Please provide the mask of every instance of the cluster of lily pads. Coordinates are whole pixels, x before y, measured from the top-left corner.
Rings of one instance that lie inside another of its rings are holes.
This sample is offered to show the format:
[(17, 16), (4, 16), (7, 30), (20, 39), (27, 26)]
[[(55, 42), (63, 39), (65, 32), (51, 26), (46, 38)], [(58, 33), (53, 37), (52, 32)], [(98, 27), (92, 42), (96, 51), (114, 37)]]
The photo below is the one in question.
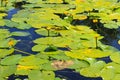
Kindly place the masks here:
[[(120, 76), (120, 52), (112, 47), (104, 44), (99, 41), (105, 36), (102, 36), (90, 28), (90, 27), (86, 24), (91, 23), (95, 25), (98, 23), (102, 23), (104, 27), (111, 28), (118, 28), (120, 24), (120, 13), (119, 15), (120, 9), (120, 3), (117, 3), (117, 0), (14, 0), (16, 1), (11, 0), (4, 8), (4, 6), (0, 7), (0, 27), (1, 25), (0, 32), (0, 80), (6, 80), (12, 75), (16, 76), (19, 78), (20, 75), (27, 76), (26, 80), (61, 80), (61, 78), (55, 76), (55, 75), (54, 71), (64, 69), (66, 68), (73, 69), (77, 72), (86, 77), (102, 77), (103, 80), (119, 80)], [(36, 44), (32, 47), (32, 51), (38, 53), (36, 54), (30, 54), (27, 56), (23, 56), (20, 54), (14, 54), (14, 50), (20, 51), (15, 48), (15, 46), (19, 41), (11, 37), (14, 36), (26, 36), (30, 35), (26, 32), (22, 32), (18, 31), (11, 32), (3, 26), (7, 26), (10, 28), (16, 28), (22, 30), (26, 30), (32, 28), (36, 28), (35, 32), (41, 36), (43, 36), (32, 41)], [(15, 14), (14, 14), (10, 20), (3, 18), (8, 15), (7, 14), (6, 12), (9, 6), (10, 7), (12, 3), (12, 1), (15, 3), (26, 1), (27, 4), (22, 5), (23, 9), (22, 9)], [(84, 25), (72, 25), (72, 23), (76, 20), (81, 21), (91, 21), (93, 22), (88, 22)], [(103, 57), (109, 57), (112, 62), (106, 63), (106, 62), (102, 60)], [(101, 58), (101, 60), (98, 60), (98, 58)], [(20, 80), (18, 79), (16, 78), (16, 80)]]

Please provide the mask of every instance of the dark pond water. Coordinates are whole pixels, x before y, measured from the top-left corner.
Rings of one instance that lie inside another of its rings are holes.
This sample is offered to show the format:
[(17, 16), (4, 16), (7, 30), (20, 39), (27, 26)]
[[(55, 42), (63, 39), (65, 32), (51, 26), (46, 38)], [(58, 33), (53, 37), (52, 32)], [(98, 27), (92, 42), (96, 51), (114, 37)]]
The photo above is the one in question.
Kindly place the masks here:
[[(31, 47), (35, 45), (34, 44), (32, 41), (37, 38), (39, 37), (43, 37), (35, 33), (34, 29), (35, 30), (36, 29), (32, 28), (27, 30), (21, 30), (14, 28), (8, 28), (6, 25), (6, 29), (7, 28), (11, 31), (9, 32), (18, 31), (23, 31), (28, 32), (32, 35), (25, 37), (13, 37), (16, 39), (21, 41), (14, 47), (20, 50), (34, 54), (37, 54), (34, 52), (32, 52), (31, 48), (33, 48)], [(103, 80), (100, 78), (88, 78), (81, 75), (78, 73), (72, 71), (74, 70), (64, 69), (66, 70), (55, 71), (56, 76), (60, 77), (64, 77), (68, 79), (66, 80)], [(109, 45), (113, 46), (120, 50), (120, 45), (117, 43), (118, 39), (111, 39), (113, 40), (110, 39)], [(13, 14), (16, 14), (20, 9), (15, 8), (17, 9), (13, 9), (8, 12), (8, 17), (7, 15), (6, 19), (11, 19)], [(111, 61), (110, 60), (109, 57), (104, 57), (106, 58), (100, 58), (97, 60), (103, 60), (107, 63)], [(15, 80), (15, 77), (14, 76), (10, 76), (9, 80)], [(26, 78), (26, 76), (20, 76), (21, 80), (22, 79)], [(16, 52), (17, 54), (21, 52)], [(108, 40), (109, 42), (109, 38), (107, 38)]]

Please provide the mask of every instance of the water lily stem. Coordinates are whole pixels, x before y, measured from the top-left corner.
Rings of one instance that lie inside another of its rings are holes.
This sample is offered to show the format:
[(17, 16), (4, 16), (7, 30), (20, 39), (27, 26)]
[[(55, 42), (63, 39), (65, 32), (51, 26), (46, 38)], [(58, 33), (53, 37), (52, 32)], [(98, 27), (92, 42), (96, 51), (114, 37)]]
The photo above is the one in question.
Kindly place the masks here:
[(96, 50), (98, 48), (97, 41), (97, 37), (95, 37), (95, 44)]
[(17, 49), (14, 49), (15, 51), (23, 53), (28, 55), (32, 55), (34, 54), (30, 53)]
[(48, 33), (48, 37), (50, 37), (50, 29), (47, 29)]

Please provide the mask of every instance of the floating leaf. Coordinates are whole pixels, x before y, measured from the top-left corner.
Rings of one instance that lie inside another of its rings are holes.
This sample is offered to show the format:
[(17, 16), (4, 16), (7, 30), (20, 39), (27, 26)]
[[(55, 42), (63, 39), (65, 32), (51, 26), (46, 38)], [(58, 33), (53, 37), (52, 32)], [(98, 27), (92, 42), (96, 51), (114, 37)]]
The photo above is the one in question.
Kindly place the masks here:
[(79, 60), (75, 59), (74, 61), (73, 59), (73, 65), (69, 66), (69, 68), (74, 69), (80, 69), (84, 68), (89, 67), (89, 63), (88, 62), (83, 60)]
[(0, 64), (3, 65), (13, 65), (18, 64), (18, 63), (22, 57), (21, 55), (13, 55), (11, 56), (5, 57), (5, 58), (1, 60)]
[(7, 30), (9, 29), (0, 29), (0, 36), (1, 34), (0, 40), (2, 40), (11, 36), (9, 31)]
[(5, 78), (15, 73), (16, 69), (16, 65), (12, 65), (10, 66), (0, 66), (0, 78)]
[(48, 61), (48, 60), (37, 58), (33, 55), (25, 57), (23, 57), (19, 62), (20, 65), (27, 66), (37, 66), (41, 64), (47, 63)]
[(31, 34), (27, 32), (17, 31), (16, 32), (12, 32), (11, 35), (14, 36), (29, 36)]
[(13, 53), (14, 51), (14, 49), (12, 48), (8, 50), (6, 49), (0, 49), (0, 58), (3, 58), (8, 55)]
[(84, 68), (80, 70), (80, 74), (85, 76), (88, 77), (99, 77), (101, 72), (100, 71), (104, 68), (105, 64), (106, 63), (102, 61), (98, 61), (93, 64), (89, 66), (91, 67)]
[(120, 63), (120, 53), (118, 52), (111, 54), (110, 58), (113, 62), (118, 63)]
[[(0, 40), (0, 48), (10, 48), (10, 47), (15, 45), (17, 42), (17, 41), (12, 38), (10, 38), (6, 39)], [(10, 42), (12, 39), (13, 44), (12, 42), (12, 46)]]
[(55, 76), (54, 72), (50, 71), (43, 71), (41, 72), (36, 70), (32, 70), (29, 74), (28, 76), (30, 80), (54, 80)]
[(5, 21), (1, 19), (0, 20), (0, 26), (4, 26), (5, 25)]
[(56, 70), (58, 70), (52, 66), (52, 61), (49, 61), (49, 62), (42, 65), (40, 65), (42, 70), (51, 70), (49, 71), (53, 70), (51, 71)]
[(52, 36), (50, 37), (58, 36), (60, 34), (56, 32), (55, 31), (51, 29), (50, 28), (49, 33), (47, 29), (39, 29), (34, 32), (36, 32), (41, 35), (46, 36)]
[(120, 74), (116, 74), (114, 78), (112, 79), (115, 80), (119, 80), (120, 78)]
[(114, 69), (116, 69), (112, 66), (108, 66), (102, 70), (100, 76), (101, 74), (101, 77), (105, 80), (113, 80), (115, 76), (115, 72)]
[(51, 58), (59, 60), (70, 60), (71, 58), (67, 56), (62, 52), (56, 55), (50, 55)]
[(113, 62), (111, 62), (106, 65), (108, 66), (113, 66), (116, 73), (120, 73), (120, 64)]
[(111, 21), (109, 22), (105, 24), (104, 23), (104, 27), (112, 29), (113, 28), (118, 28), (120, 26), (118, 25), (117, 24), (117, 23), (113, 21)]
[(66, 51), (65, 54), (70, 57), (80, 59), (84, 59), (88, 57), (95, 58), (105, 57), (110, 55), (112, 52), (104, 51), (97, 49), (93, 49), (95, 48), (91, 49), (87, 49), (77, 50)]

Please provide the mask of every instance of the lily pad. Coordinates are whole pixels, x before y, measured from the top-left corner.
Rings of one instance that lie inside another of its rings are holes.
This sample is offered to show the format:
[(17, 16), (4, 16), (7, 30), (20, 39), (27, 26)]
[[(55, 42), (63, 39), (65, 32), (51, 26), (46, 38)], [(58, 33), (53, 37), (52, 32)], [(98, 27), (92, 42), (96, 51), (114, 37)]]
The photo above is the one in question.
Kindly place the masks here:
[(37, 66), (41, 64), (43, 64), (48, 62), (48, 60), (38, 58), (33, 55), (25, 57), (23, 57), (19, 62), (20, 65), (27, 66)]
[(0, 78), (5, 78), (15, 73), (16, 69), (16, 65), (12, 65), (10, 66), (0, 66)]
[(99, 77), (102, 69), (103, 69), (106, 63), (102, 61), (98, 61), (93, 64), (89, 66), (91, 67), (84, 68), (80, 70), (80, 74), (85, 76), (88, 77)]
[(116, 53), (111, 54), (110, 58), (113, 62), (118, 63), (120, 64), (120, 53), (118, 52), (114, 52)]
[(101, 77), (105, 80), (113, 80), (115, 76), (115, 70), (113, 69), (116, 69), (112, 66), (108, 66), (102, 70), (100, 76), (101, 74)]
[(17, 31), (16, 32), (12, 32), (11, 35), (14, 36), (29, 36), (31, 34), (27, 32)]
[(34, 32), (36, 32), (41, 35), (46, 36), (51, 36), (52, 37), (60, 35), (58, 34), (60, 33), (58, 33), (55, 31), (51, 29), (50, 28), (49, 33), (47, 29), (39, 29)]
[(9, 49), (0, 49), (0, 58), (4, 58), (4, 57), (13, 53), (14, 51), (14, 49), (12, 47), (11, 49), (7, 50)]
[(73, 59), (73, 65), (69, 66), (69, 68), (74, 69), (80, 69), (85, 68), (90, 66), (88, 62), (84, 60), (79, 60), (75, 59), (74, 61)]
[(55, 79), (55, 75), (54, 72), (50, 71), (42, 71), (42, 72), (35, 70), (34, 70), (30, 72), (28, 76), (29, 79), (32, 80), (54, 80)]
[(0, 61), (0, 64), (3, 65), (14, 65), (18, 64), (18, 63), (22, 57), (21, 55), (14, 55), (6, 57)]

